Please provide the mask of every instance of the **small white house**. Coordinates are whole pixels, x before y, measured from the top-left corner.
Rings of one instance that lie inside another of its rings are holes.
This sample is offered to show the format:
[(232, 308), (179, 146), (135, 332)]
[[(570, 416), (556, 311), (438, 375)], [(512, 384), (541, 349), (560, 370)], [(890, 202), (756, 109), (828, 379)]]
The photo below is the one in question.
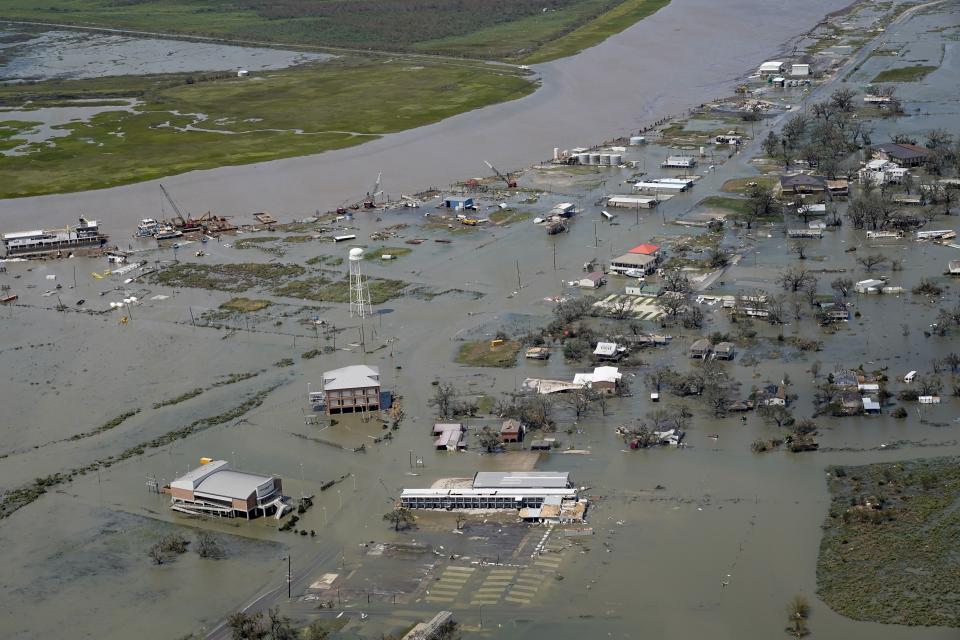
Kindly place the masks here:
[(907, 169), (902, 167), (896, 163), (882, 159), (873, 159), (866, 163), (863, 168), (859, 171), (859, 178), (861, 183), (869, 183), (874, 185), (893, 184), (900, 184), (908, 173)]
[(880, 293), (885, 283), (884, 281), (876, 279), (866, 279), (858, 282), (855, 285), (855, 292), (862, 294), (871, 294)]
[(249, 71), (241, 68), (237, 72), (237, 77), (241, 78), (246, 77), (249, 75)]
[(578, 281), (578, 285), (580, 288), (595, 289), (603, 286), (606, 282), (605, 275), (601, 272), (593, 272), (586, 275)]
[(780, 75), (784, 73), (785, 67), (784, 63), (781, 61), (765, 61), (759, 68), (758, 72), (761, 77)]

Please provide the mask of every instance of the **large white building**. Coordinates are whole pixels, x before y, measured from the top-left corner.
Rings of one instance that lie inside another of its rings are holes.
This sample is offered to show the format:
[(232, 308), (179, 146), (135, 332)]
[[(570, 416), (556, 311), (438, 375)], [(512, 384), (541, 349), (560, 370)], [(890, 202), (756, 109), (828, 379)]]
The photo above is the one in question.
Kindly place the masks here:
[(468, 478), (441, 480), (432, 487), (425, 489), (403, 489), (400, 500), (403, 507), (413, 509), (516, 509), (540, 507), (548, 498), (573, 499), (577, 498), (577, 491), (570, 479), (568, 472), (546, 472), (527, 471), (523, 472), (477, 472), (472, 480)]
[(225, 517), (244, 517), (248, 519), (263, 515), (270, 515), (285, 509), (280, 478), (231, 470), (227, 461), (202, 459), (203, 464), (171, 482), (168, 490), (171, 496), (171, 509), (190, 514), (204, 514)]

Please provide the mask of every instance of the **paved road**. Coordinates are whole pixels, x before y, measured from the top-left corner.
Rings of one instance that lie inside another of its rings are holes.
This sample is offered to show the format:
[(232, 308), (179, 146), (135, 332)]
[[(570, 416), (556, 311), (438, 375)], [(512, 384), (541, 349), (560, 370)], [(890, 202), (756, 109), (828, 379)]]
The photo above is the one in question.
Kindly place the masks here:
[[(318, 572), (321, 567), (333, 561), (340, 552), (340, 548), (336, 546), (319, 551), (307, 560), (306, 564), (294, 557), (291, 590), (294, 598), (302, 594)], [(287, 586), (284, 582), (256, 596), (253, 600), (239, 608), (239, 611), (252, 614), (264, 612), (279, 602), (287, 598)], [(231, 632), (224, 619), (206, 635), (207, 640), (229, 640)]]

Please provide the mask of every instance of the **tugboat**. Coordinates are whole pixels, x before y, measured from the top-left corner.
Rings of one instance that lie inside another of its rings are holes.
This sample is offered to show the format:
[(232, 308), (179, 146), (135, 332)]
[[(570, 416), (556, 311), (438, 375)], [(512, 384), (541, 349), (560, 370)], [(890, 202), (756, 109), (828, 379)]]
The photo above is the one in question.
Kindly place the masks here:
[(157, 240), (162, 240), (182, 237), (183, 232), (168, 225), (166, 225), (159, 228), (158, 229), (154, 236)]
[(135, 237), (142, 238), (146, 238), (155, 236), (161, 228), (158, 222), (154, 219), (150, 218), (142, 219), (137, 228)]

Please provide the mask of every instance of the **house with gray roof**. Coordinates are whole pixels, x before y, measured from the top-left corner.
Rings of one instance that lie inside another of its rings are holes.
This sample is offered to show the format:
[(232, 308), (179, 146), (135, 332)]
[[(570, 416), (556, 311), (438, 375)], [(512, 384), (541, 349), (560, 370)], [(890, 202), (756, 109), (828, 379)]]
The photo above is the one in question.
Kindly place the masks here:
[(363, 365), (352, 365), (323, 373), (323, 390), (326, 400), (326, 410), (328, 415), (374, 411), (379, 411), (381, 385), (379, 367)]

